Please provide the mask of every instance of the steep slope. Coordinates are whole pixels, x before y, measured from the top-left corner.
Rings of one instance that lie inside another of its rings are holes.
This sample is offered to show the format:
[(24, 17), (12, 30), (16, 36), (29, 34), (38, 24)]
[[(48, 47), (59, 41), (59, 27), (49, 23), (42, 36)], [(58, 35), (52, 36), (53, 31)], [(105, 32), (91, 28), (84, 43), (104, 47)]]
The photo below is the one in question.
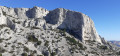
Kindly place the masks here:
[(82, 13), (60, 8), (54, 9), (56, 10), (49, 11), (43, 8), (38, 7), (28, 8), (10, 8), (2, 6), (0, 6), (0, 56), (1, 54), (4, 56), (23, 56), (27, 55), (40, 56), (40, 55), (47, 56), (85, 56), (96, 56), (111, 55), (111, 56), (120, 54), (119, 53), (119, 48), (106, 41), (98, 35), (93, 22), (88, 16)]
[(58, 8), (54, 10), (49, 12), (49, 14), (48, 14), (46, 19), (47, 23), (53, 24), (53, 27), (56, 28), (64, 29), (69, 30), (69, 32), (73, 33), (75, 36), (76, 37), (83, 41), (88, 40), (92, 40), (93, 41), (94, 40), (100, 42), (98, 43), (102, 43), (100, 38), (96, 31), (96, 29), (95, 29), (93, 21), (87, 16), (86, 15), (79, 12), (72, 11), (61, 8)]

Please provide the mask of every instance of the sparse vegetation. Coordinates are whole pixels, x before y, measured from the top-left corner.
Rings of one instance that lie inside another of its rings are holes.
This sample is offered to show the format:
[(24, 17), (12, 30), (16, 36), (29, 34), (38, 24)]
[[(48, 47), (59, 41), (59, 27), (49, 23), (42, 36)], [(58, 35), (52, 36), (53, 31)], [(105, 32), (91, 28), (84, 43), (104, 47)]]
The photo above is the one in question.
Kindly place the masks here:
[(56, 54), (56, 52), (52, 52), (51, 55), (51, 56), (55, 56)]
[(38, 27), (34, 27), (36, 26), (32, 27), (32, 29), (41, 29)]
[(85, 40), (86, 42), (90, 43), (97, 42), (95, 40)]
[(97, 52), (91, 51), (92, 54), (96, 54), (99, 55)]
[(18, 45), (21, 45), (23, 43), (19, 42)]
[(66, 39), (70, 42), (67, 42), (71, 45), (78, 45), (78, 47), (75, 47), (82, 50), (88, 49), (87, 48), (83, 46), (84, 45), (78, 42), (73, 38), (67, 36)]
[(0, 29), (4, 28), (5, 27), (9, 27), (7, 25), (3, 24), (1, 26), (0, 24)]
[(38, 52), (35, 50), (34, 49), (33, 54)]
[(5, 51), (6, 50), (0, 47), (0, 53), (4, 53)]
[(53, 41), (52, 39), (52, 43), (55, 43), (54, 39)]
[(8, 53), (13, 53), (15, 51), (11, 51)]
[(3, 39), (0, 39), (0, 43), (4, 42), (3, 41)]
[(65, 31), (66, 33), (66, 29), (63, 29), (59, 30), (59, 33), (63, 34), (62, 35), (62, 36), (66, 36)]
[(68, 44), (73, 45), (77, 44), (77, 41), (75, 39), (68, 36), (67, 35), (66, 40), (67, 40), (71, 43)]
[(33, 35), (29, 35), (28, 37), (28, 41), (33, 42), (38, 42), (38, 39)]
[(24, 47), (24, 51), (29, 52), (29, 47), (28, 49), (25, 45)]
[(41, 34), (44, 35), (44, 33)]
[(34, 56), (34, 54), (30, 54), (29, 56)]
[(22, 56), (28, 56), (27, 53), (22, 53)]
[(49, 43), (49, 41), (46, 41), (44, 45), (44, 46), (48, 47)]
[(15, 20), (11, 20), (15, 23), (20, 24), (20, 21), (16, 22)]
[(45, 56), (43, 55), (36, 55), (39, 56)]
[(3, 15), (6, 16), (7, 15), (6, 12), (2, 11)]
[(108, 47), (103, 45), (99, 47), (101, 48), (100, 49), (106, 50), (107, 48), (108, 50)]
[(38, 40), (37, 45), (41, 45), (41, 43), (43, 42), (39, 41)]
[(78, 43), (78, 45), (80, 48), (80, 49), (84, 50), (88, 48), (84, 47), (81, 43)]
[(1, 52), (0, 55), (1, 56), (2, 56)]
[(88, 54), (84, 55), (87, 56), (88, 56)]

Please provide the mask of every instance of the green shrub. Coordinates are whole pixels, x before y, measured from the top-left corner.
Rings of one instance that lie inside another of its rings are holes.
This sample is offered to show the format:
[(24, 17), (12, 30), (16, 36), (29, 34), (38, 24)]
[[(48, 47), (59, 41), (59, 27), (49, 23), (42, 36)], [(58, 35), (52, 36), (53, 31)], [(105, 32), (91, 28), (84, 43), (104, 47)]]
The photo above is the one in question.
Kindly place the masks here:
[(108, 47), (103, 45), (99, 47), (101, 48), (100, 49), (106, 50), (107, 48), (108, 50)]
[(44, 35), (44, 33), (41, 34)]
[(77, 44), (77, 41), (73, 38), (67, 36), (66, 39), (67, 40), (69, 41), (71, 45), (73, 45)]
[(16, 56), (14, 53), (12, 56)]
[(97, 52), (91, 51), (92, 54), (96, 54), (99, 55)]
[(39, 41), (38, 40), (37, 45), (41, 45), (41, 43), (43, 42)]
[(2, 11), (3, 15), (6, 16), (7, 15), (6, 12)]
[(33, 42), (38, 42), (38, 39), (33, 35), (29, 35), (28, 37), (28, 41)]
[(5, 27), (9, 27), (7, 25), (3, 24), (1, 26), (0, 24), (0, 29), (4, 28)]
[(0, 53), (4, 53), (6, 50), (0, 47)]
[(24, 51), (29, 52), (29, 47), (28, 49), (25, 45), (24, 47)]
[(20, 43), (19, 41), (18, 45), (22, 45), (21, 41)]
[(52, 39), (52, 43), (55, 43), (54, 39), (53, 41)]
[(88, 56), (88, 54), (84, 55), (87, 56)]
[(32, 29), (41, 29), (38, 27), (32, 27)]
[(28, 56), (27, 53), (22, 53), (22, 56)]
[(97, 42), (95, 40), (85, 40), (86, 42), (90, 43)]
[(13, 53), (14, 51), (13, 50), (8, 53)]
[(35, 50), (34, 49), (33, 54), (38, 52)]
[(62, 29), (58, 31), (60, 32), (58, 33), (62, 33), (63, 36), (66, 36), (65, 31), (66, 33), (66, 29)]
[(39, 56), (45, 56), (43, 55), (36, 55)]
[(0, 43), (4, 42), (3, 41), (3, 39), (0, 39)]
[(29, 56), (34, 56), (34, 54), (30, 54)]
[(51, 56), (55, 56), (56, 54), (56, 52), (52, 52), (51, 55)]
[(79, 49), (85, 50), (85, 49), (81, 43), (78, 43), (78, 46), (81, 48)]
[(1, 52), (0, 55), (1, 56), (2, 56)]
[(48, 47), (49, 43), (49, 41), (46, 41), (44, 45), (44, 46)]

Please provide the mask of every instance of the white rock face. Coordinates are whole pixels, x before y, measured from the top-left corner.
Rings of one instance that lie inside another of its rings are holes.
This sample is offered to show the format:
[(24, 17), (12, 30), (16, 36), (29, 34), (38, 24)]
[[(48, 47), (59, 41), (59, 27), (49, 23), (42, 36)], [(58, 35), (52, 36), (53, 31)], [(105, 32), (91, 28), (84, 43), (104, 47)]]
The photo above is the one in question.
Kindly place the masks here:
[[(9, 19), (6, 18), (9, 18), (11, 16), (12, 18), (16, 18), (17, 19), (12, 19), (16, 21), (18, 19), (22, 19), (22, 21), (25, 27), (37, 27), (35, 26), (41, 27), (39, 26), (44, 27), (42, 26), (46, 24), (46, 22), (50, 24), (54, 24), (49, 26), (52, 27), (52, 29), (60, 28), (61, 29), (65, 29), (69, 30), (71, 33), (75, 33), (73, 34), (82, 41), (84, 42), (86, 40), (94, 40), (100, 42), (98, 43), (102, 43), (101, 40), (101, 39), (98, 35), (94, 26), (94, 23), (93, 22), (89, 17), (82, 13), (68, 10), (62, 8), (58, 8), (52, 11), (50, 11), (50, 12), (45, 9), (39, 7), (27, 8), (17, 8), (13, 9), (13, 8), (0, 7), (1, 9), (0, 13), (1, 15), (0, 20), (1, 18), (1, 22), (0, 24), (10, 24), (10, 25), (12, 24)], [(3, 15), (2, 11), (4, 11), (7, 15), (8, 16)], [(27, 20), (29, 19), (34, 19), (32, 20)], [(48, 26), (47, 24), (46, 26)]]
[(62, 29), (67, 29), (73, 32), (74, 33), (75, 33), (76, 36), (77, 34), (76, 38), (77, 36), (80, 40), (84, 41), (85, 40), (94, 40), (100, 42), (98, 43), (102, 43), (101, 40), (101, 39), (97, 33), (95, 28), (94, 25), (93, 21), (87, 16), (86, 15), (79, 12), (72, 11), (61, 8), (58, 8), (52, 11), (49, 12), (51, 13), (49, 13), (47, 18), (46, 21), (51, 24), (54, 24), (52, 25)]
[(2, 10), (0, 8), (0, 25), (5, 24), (7, 24), (7, 19), (3, 14)]
[[(104, 45), (104, 43), (109, 47), (111, 48), (112, 47), (108, 45), (107, 41), (101, 41), (101, 39), (98, 34), (94, 26), (94, 22), (86, 15), (82, 13), (69, 10), (61, 8), (58, 8), (54, 10), (49, 11), (43, 8), (38, 7), (28, 8), (10, 8), (2, 6), (0, 6), (0, 55), (6, 56), (10, 55), (11, 56), (20, 56), (24, 54), (25, 53), (32, 56), (38, 56), (42, 55), (47, 56), (55, 56), (53, 55), (60, 56), (99, 56), (103, 56), (103, 50), (99, 49), (100, 47), (98, 46)], [(107, 49), (105, 53), (109, 54), (109, 49), (108, 51)], [(116, 47), (115, 49), (117, 49)], [(94, 53), (96, 54), (93, 54)]]
[(84, 38), (82, 39), (87, 40), (94, 40), (99, 42), (102, 43), (101, 40), (101, 39), (98, 34), (95, 28), (94, 23), (89, 17), (84, 14), (83, 15), (83, 19), (84, 17), (83, 22), (83, 26), (82, 30), (83, 36)]

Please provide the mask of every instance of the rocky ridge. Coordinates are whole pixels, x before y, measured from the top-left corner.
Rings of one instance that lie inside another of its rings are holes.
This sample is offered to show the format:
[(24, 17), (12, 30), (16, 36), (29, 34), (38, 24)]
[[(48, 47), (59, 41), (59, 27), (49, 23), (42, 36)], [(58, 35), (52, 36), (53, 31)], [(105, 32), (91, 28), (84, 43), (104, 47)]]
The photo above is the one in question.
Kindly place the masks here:
[(14, 56), (12, 55), (19, 56), (31, 55), (36, 56), (75, 56), (96, 56), (111, 55), (111, 56), (120, 54), (119, 53), (119, 48), (113, 45), (105, 40), (99, 36), (94, 26), (94, 22), (92, 21), (90, 17), (82, 13), (69, 10), (63, 8), (59, 8), (49, 11), (43, 8), (38, 7), (28, 8), (10, 8), (2, 6), (0, 6), (0, 53), (1, 53), (0, 55), (7, 56)]

